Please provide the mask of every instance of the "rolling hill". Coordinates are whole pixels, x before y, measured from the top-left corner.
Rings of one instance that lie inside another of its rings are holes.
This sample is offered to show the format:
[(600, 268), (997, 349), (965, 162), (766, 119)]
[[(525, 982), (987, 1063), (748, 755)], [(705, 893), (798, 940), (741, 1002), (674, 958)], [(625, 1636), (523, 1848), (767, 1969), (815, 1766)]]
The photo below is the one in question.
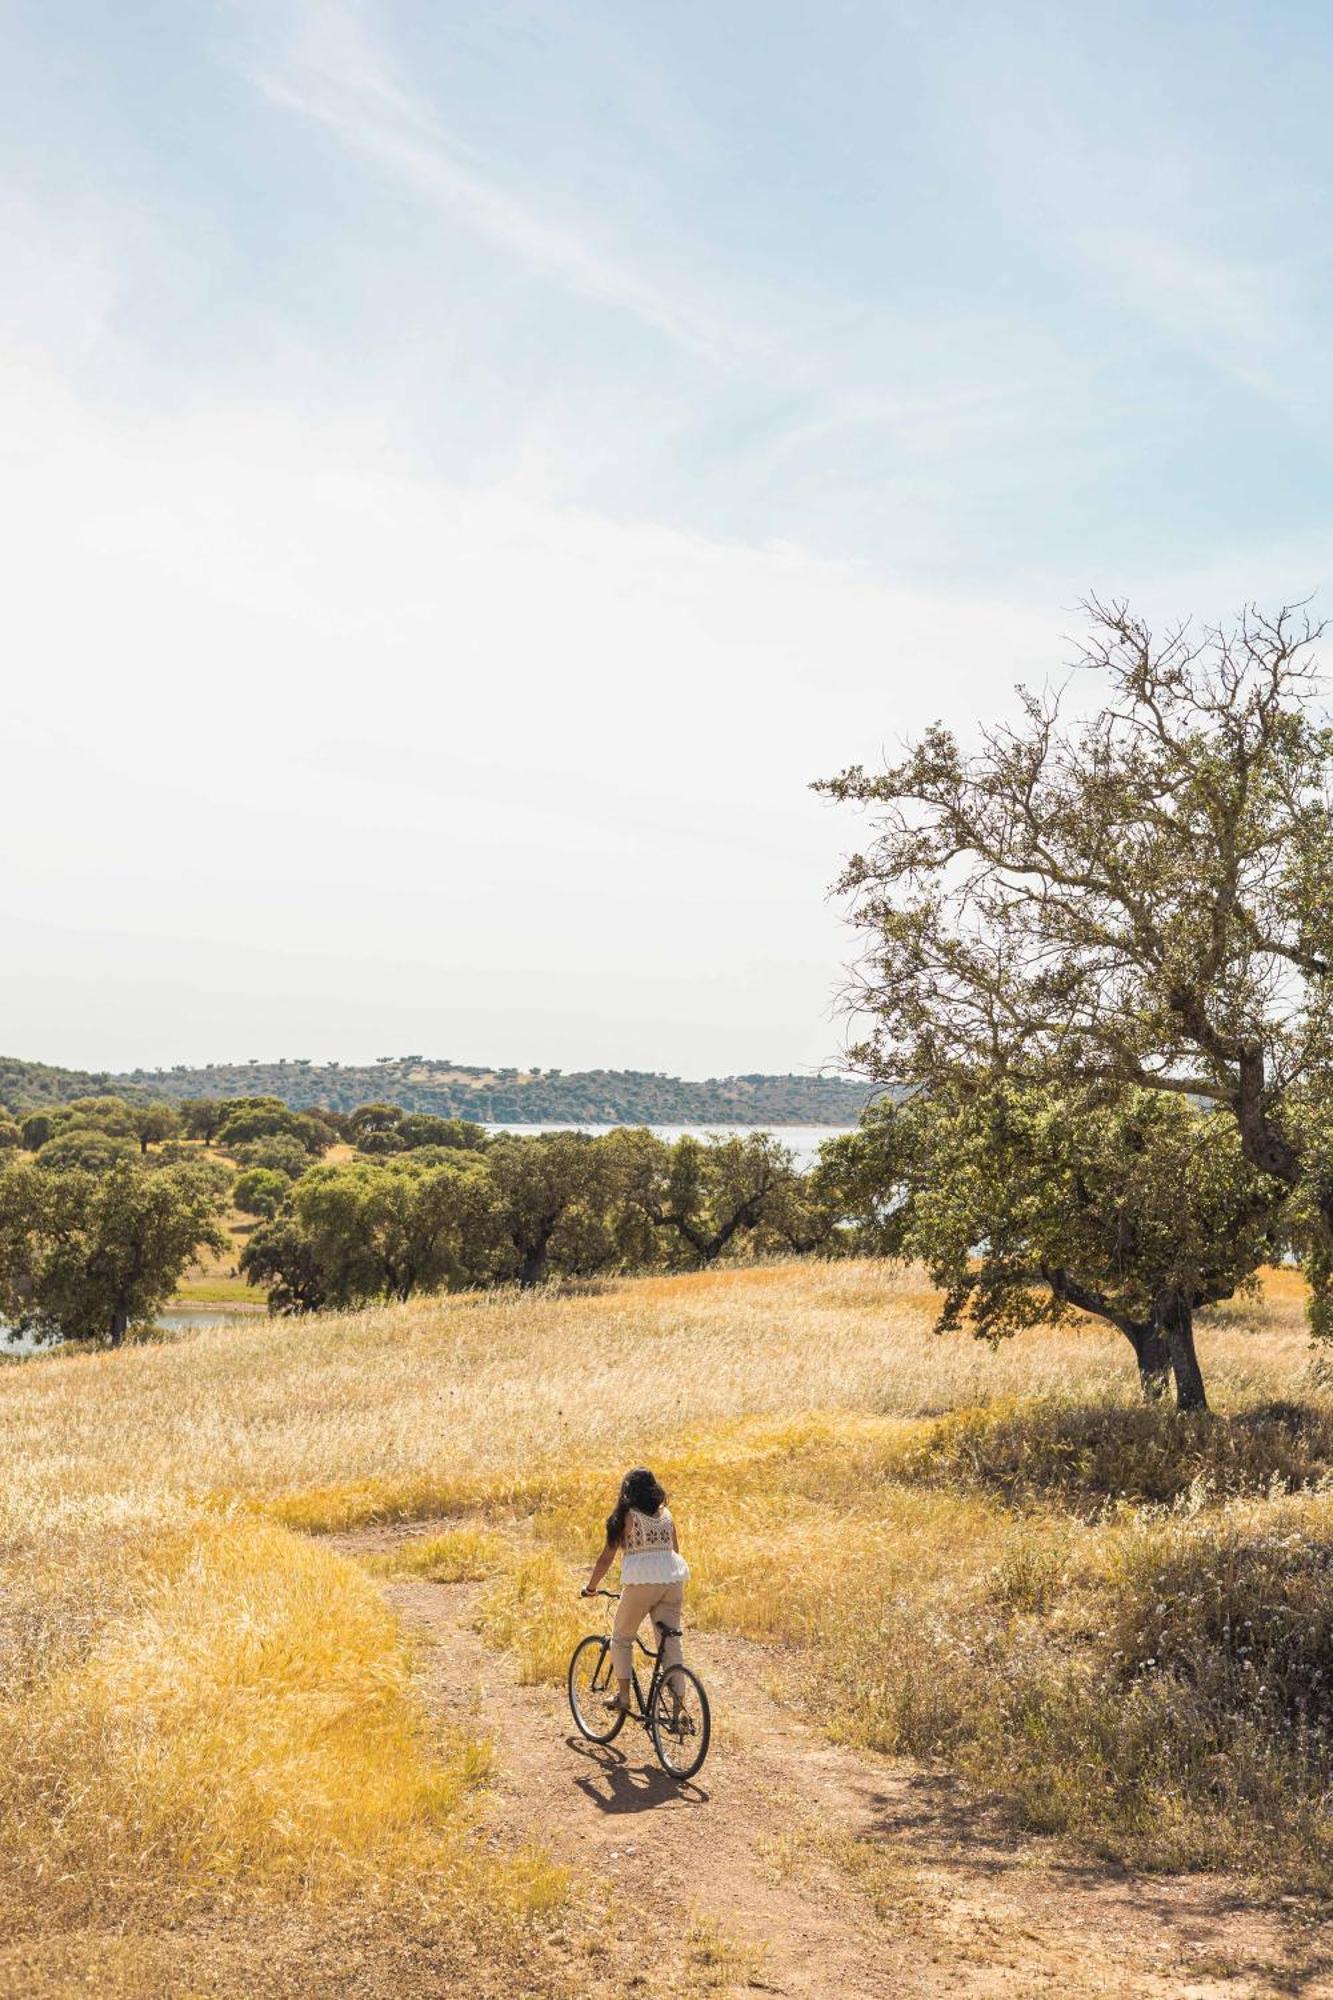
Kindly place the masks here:
[(0, 1103), (16, 1111), (104, 1091), (136, 1098), (232, 1097), (270, 1093), (297, 1110), (322, 1106), (345, 1111), (370, 1101), (394, 1102), (410, 1110), (498, 1123), (727, 1124), (763, 1127), (790, 1125), (853, 1125), (873, 1092), (869, 1084), (835, 1076), (747, 1074), (692, 1082), (658, 1073), (623, 1070), (560, 1071), (485, 1067), (411, 1055), (359, 1066), (291, 1059), (92, 1073), (0, 1056)]

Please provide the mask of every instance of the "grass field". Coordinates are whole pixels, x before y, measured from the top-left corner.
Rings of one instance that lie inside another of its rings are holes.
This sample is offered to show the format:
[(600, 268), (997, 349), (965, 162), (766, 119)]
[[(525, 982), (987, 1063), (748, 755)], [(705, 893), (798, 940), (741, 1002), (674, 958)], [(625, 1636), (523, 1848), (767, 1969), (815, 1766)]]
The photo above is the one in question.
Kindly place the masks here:
[(1333, 1378), (1308, 1344), (1295, 1274), (1270, 1273), (1261, 1298), (1204, 1315), (1199, 1342), (1219, 1418), (1184, 1421), (1137, 1405), (1128, 1345), (1093, 1326), (1027, 1335), (999, 1350), (929, 1335), (932, 1299), (911, 1274), (853, 1264), (766, 1267), (614, 1284), (575, 1296), (490, 1294), (309, 1321), (233, 1325), (110, 1355), (47, 1355), (0, 1372), (0, 1868), (31, 1991), (74, 1940), (132, 1929), (148, 1939), (244, 1903), (274, 1927), (272, 1951), (304, 1949), (301, 1911), (320, 1908), (371, 1936), (406, 1899), (451, 1963), (540, 1966), (543, 1935), (583, 1918), (548, 1858), (492, 1855), (471, 1833), (493, 1746), (426, 1736), (403, 1644), (367, 1571), (320, 1546), (319, 1532), (388, 1518), (449, 1517), (421, 1569), (488, 1579), (481, 1620), (534, 1680), (558, 1674), (577, 1626), (570, 1563), (590, 1561), (620, 1472), (648, 1459), (667, 1482), (693, 1570), (691, 1617), (768, 1643), (782, 1694), (836, 1736), (865, 1748), (947, 1760), (1024, 1823), (1141, 1863), (1234, 1868), (1276, 1887), (1328, 1890), (1333, 1868), (1326, 1818), (1333, 1697)]

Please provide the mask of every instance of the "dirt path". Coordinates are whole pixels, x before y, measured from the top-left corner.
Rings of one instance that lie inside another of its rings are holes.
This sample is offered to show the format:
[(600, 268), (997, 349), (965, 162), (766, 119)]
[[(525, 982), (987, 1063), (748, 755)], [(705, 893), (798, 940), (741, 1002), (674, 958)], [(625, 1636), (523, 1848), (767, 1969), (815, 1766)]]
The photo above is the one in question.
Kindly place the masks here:
[[(1046, 1841), (1021, 1840), (974, 1807), (948, 1779), (825, 1744), (763, 1693), (764, 1649), (715, 1635), (691, 1635), (688, 1654), (708, 1683), (716, 1719), (713, 1749), (696, 1785), (676, 1787), (658, 1769), (646, 1736), (633, 1724), (607, 1749), (588, 1744), (574, 1732), (562, 1689), (518, 1686), (510, 1659), (486, 1648), (471, 1627), (475, 1586), (387, 1583), (386, 1594), (419, 1645), (425, 1695), (436, 1714), (491, 1733), (500, 1758), (489, 1836), (504, 1847), (536, 1841), (605, 1886), (612, 1920), (579, 1985), (591, 1998), (705, 1990), (765, 1990), (803, 2000), (897, 2000), (948, 1995), (960, 2000), (1082, 2000), (1092, 1995), (1124, 2000), (1333, 2000), (1333, 1943), (1296, 1907), (1278, 1914), (1248, 1910), (1233, 1884), (1206, 1877), (1131, 1877), (1103, 1863), (1071, 1858)], [(386, 1548), (403, 1531), (370, 1531), (337, 1539), (348, 1553)]]

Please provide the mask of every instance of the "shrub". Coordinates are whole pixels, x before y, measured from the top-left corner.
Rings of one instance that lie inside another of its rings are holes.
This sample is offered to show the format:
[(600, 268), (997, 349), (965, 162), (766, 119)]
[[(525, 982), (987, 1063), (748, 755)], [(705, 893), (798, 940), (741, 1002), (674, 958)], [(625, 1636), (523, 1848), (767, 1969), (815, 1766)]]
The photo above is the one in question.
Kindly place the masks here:
[(940, 1418), (904, 1453), (903, 1470), (910, 1478), (944, 1486), (959, 1481), (1019, 1499), (1049, 1495), (1098, 1507), (1117, 1499), (1172, 1503), (1200, 1483), (1217, 1496), (1301, 1490), (1333, 1474), (1333, 1412), (1320, 1406), (1275, 1400), (1225, 1417), (1181, 1414), (1165, 1406), (1125, 1405), (1108, 1401), (1080, 1402), (1052, 1397), (969, 1408)]
[(1291, 1727), (1308, 1747), (1333, 1726), (1333, 1523), (1321, 1512), (1257, 1520), (1223, 1518), (1193, 1522), (1132, 1550), (1117, 1579), (1116, 1658), (1126, 1680), (1166, 1674), (1187, 1685), (1219, 1723), (1269, 1719), (1275, 1728)]
[(234, 1205), (243, 1212), (266, 1219), (275, 1215), (286, 1198), (291, 1186), (290, 1180), (282, 1173), (270, 1168), (250, 1167), (237, 1177), (233, 1192)]
[(236, 1149), (233, 1156), (242, 1168), (259, 1168), (279, 1173), (291, 1181), (298, 1179), (311, 1165), (310, 1155), (299, 1140), (288, 1135), (277, 1135), (248, 1143)]
[(139, 1152), (138, 1141), (112, 1135), (98, 1128), (75, 1126), (64, 1129), (39, 1147), (36, 1157), (39, 1166), (60, 1171), (80, 1169), (104, 1174), (121, 1161), (135, 1158)]

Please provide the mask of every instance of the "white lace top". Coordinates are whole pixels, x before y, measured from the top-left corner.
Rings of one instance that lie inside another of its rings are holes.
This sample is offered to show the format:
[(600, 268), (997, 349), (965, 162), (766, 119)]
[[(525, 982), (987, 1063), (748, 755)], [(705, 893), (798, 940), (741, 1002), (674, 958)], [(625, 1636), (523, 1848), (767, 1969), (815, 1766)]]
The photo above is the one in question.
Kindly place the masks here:
[(664, 1504), (655, 1515), (649, 1515), (632, 1508), (626, 1513), (621, 1568), (621, 1584), (657, 1583), (662, 1584), (687, 1581), (689, 1575), (688, 1566), (673, 1547), (673, 1522), (668, 1508)]

